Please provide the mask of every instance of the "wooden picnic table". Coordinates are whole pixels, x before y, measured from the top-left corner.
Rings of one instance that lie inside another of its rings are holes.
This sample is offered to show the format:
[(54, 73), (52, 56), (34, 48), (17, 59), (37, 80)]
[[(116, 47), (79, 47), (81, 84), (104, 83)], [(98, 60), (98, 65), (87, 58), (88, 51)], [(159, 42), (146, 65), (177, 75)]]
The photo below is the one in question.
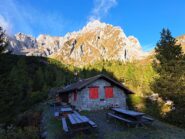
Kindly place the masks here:
[(128, 110), (127, 110), (120, 108), (112, 108), (113, 111), (126, 115), (134, 117), (142, 117), (142, 116), (146, 114), (144, 113), (139, 112)]
[(137, 126), (141, 125), (143, 126), (148, 125), (153, 123), (154, 119), (149, 117), (145, 116), (145, 113), (135, 111), (127, 110), (120, 108), (112, 108), (112, 111), (114, 111), (114, 113), (107, 113), (107, 118), (110, 118), (111, 117), (121, 121), (125, 122), (128, 126), (133, 125), (137, 127)]
[(73, 109), (70, 107), (62, 107), (60, 110), (60, 116), (65, 117), (67, 117), (67, 115), (73, 113)]
[(136, 126), (141, 125), (143, 125), (142, 118), (144, 114), (145, 116), (145, 113), (138, 112), (129, 110), (127, 110), (120, 108), (113, 108), (112, 110), (117, 114), (122, 115), (122, 117), (126, 118), (126, 119), (131, 121), (135, 123)]
[(95, 126), (90, 122), (93, 122), (86, 117), (87, 116), (82, 116), (78, 114), (72, 113), (74, 114), (68, 114), (68, 118), (71, 125), (71, 130), (74, 131), (81, 131), (86, 130), (92, 127), (97, 127), (95, 124)]
[(61, 112), (63, 113), (70, 112), (68, 113), (73, 112), (72, 108), (68, 107), (67, 107), (63, 108), (61, 108)]
[[(76, 131), (81, 131), (86, 130), (90, 128), (97, 128), (97, 125), (87, 117), (79, 114), (77, 111), (71, 111), (74, 113), (69, 113), (66, 115), (67, 116), (62, 118), (62, 123), (63, 129), (66, 133), (70, 131), (70, 132), (73, 131), (71, 132)], [(66, 111), (69, 112), (70, 109), (64, 109), (65, 113)], [(68, 121), (70, 122), (67, 122)]]
[(71, 124), (74, 125), (78, 124), (87, 123), (88, 121), (88, 120), (85, 116), (81, 116), (76, 114), (68, 114), (68, 118), (69, 118)]

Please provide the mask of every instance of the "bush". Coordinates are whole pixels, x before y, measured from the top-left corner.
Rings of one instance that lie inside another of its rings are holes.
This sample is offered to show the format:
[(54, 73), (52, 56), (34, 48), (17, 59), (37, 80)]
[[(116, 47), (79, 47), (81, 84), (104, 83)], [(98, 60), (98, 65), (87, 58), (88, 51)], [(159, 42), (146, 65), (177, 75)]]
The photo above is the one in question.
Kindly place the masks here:
[[(127, 100), (128, 107), (134, 110), (143, 112), (153, 117), (168, 123), (175, 125), (179, 127), (181, 127), (185, 128), (185, 118), (184, 107), (179, 107), (177, 106), (174, 110), (170, 108), (172, 106), (168, 106), (164, 104), (166, 103), (162, 101), (154, 101), (146, 97), (143, 97), (135, 95), (130, 95)], [(164, 111), (164, 109), (167, 109), (167, 111)]]
[(5, 133), (5, 131), (0, 133), (0, 138), (3, 139), (39, 139), (39, 130), (37, 128), (33, 127), (25, 127), (24, 129), (18, 128), (14, 128), (7, 131), (7, 133)]

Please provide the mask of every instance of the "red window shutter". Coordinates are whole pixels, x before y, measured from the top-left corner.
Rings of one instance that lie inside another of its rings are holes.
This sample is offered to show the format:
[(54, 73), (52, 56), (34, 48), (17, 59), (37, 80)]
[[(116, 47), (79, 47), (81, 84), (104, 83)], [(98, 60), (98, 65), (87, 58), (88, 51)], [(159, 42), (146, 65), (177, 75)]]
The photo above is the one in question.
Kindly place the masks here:
[(113, 98), (113, 87), (105, 87), (105, 97), (108, 98)]
[(98, 87), (93, 87), (89, 88), (89, 98), (92, 99), (97, 99), (99, 96), (98, 91)]
[(77, 92), (75, 90), (74, 95), (74, 101), (78, 100), (77, 99)]

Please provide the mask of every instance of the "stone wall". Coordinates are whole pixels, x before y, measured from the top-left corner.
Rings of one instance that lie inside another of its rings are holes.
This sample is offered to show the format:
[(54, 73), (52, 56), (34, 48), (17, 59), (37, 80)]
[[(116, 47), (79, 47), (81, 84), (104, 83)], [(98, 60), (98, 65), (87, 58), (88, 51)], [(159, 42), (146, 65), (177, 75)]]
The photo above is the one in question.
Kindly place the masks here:
[[(110, 84), (110, 83), (103, 79), (98, 79), (98, 80), (90, 84), (86, 87), (80, 91), (77, 92), (77, 99), (78, 100), (74, 101), (74, 95), (72, 92), (69, 96), (69, 102), (73, 105), (79, 110), (94, 110), (106, 108), (113, 105), (115, 106), (116, 105), (120, 107), (126, 108), (126, 95), (123, 90), (116, 86)], [(89, 96), (89, 87), (91, 87), (92, 86), (98, 86), (99, 88), (98, 90), (99, 94), (99, 98), (97, 99), (90, 99)], [(113, 98), (105, 98), (105, 94), (104, 87), (106, 86), (113, 86)]]
[(74, 107), (80, 110), (81, 106), (82, 104), (83, 106), (82, 102), (83, 100), (83, 96), (81, 91), (78, 91), (77, 94), (77, 98), (75, 102), (74, 97), (74, 92), (69, 94), (69, 102), (72, 106), (76, 106)]

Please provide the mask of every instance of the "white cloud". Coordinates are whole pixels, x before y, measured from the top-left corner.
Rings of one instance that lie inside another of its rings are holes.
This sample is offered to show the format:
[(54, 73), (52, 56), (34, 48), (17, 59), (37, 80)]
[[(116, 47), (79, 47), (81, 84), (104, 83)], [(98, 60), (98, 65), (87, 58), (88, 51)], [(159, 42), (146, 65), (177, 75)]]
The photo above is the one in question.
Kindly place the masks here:
[(117, 0), (94, 0), (94, 7), (92, 11), (91, 12), (91, 16), (90, 14), (89, 19), (90, 21), (95, 20), (100, 20), (108, 14), (109, 10), (117, 4)]
[(0, 16), (0, 25), (3, 29), (4, 31), (5, 29), (6, 33), (9, 33), (7, 34), (11, 33), (11, 26), (9, 22), (1, 15)]
[(63, 23), (63, 18), (61, 18), (61, 13), (49, 12), (44, 12), (30, 4), (26, 1), (20, 1), (8, 0), (4, 0), (0, 5), (0, 15), (1, 15), (7, 19), (7, 20), (4, 21), (10, 21), (7, 23), (11, 23), (12, 31), (12, 33), (22, 32), (28, 34), (34, 35), (34, 36), (39, 34), (36, 33), (41, 33), (55, 35), (55, 33), (59, 31), (59, 30), (62, 32), (64, 21)]
[(27, 33), (30, 33), (31, 35), (32, 31), (32, 30), (30, 26), (27, 22), (26, 18), (22, 15), (26, 12), (22, 10), (22, 7), (20, 3), (17, 2), (19, 1), (9, 0), (5, 0), (7, 1), (2, 1), (0, 8), (1, 8), (0, 14), (4, 16), (7, 20), (7, 22), (8, 20), (10, 24), (11, 22), (11, 32), (14, 33), (16, 29), (20, 29), (22, 32), (23, 30)]

